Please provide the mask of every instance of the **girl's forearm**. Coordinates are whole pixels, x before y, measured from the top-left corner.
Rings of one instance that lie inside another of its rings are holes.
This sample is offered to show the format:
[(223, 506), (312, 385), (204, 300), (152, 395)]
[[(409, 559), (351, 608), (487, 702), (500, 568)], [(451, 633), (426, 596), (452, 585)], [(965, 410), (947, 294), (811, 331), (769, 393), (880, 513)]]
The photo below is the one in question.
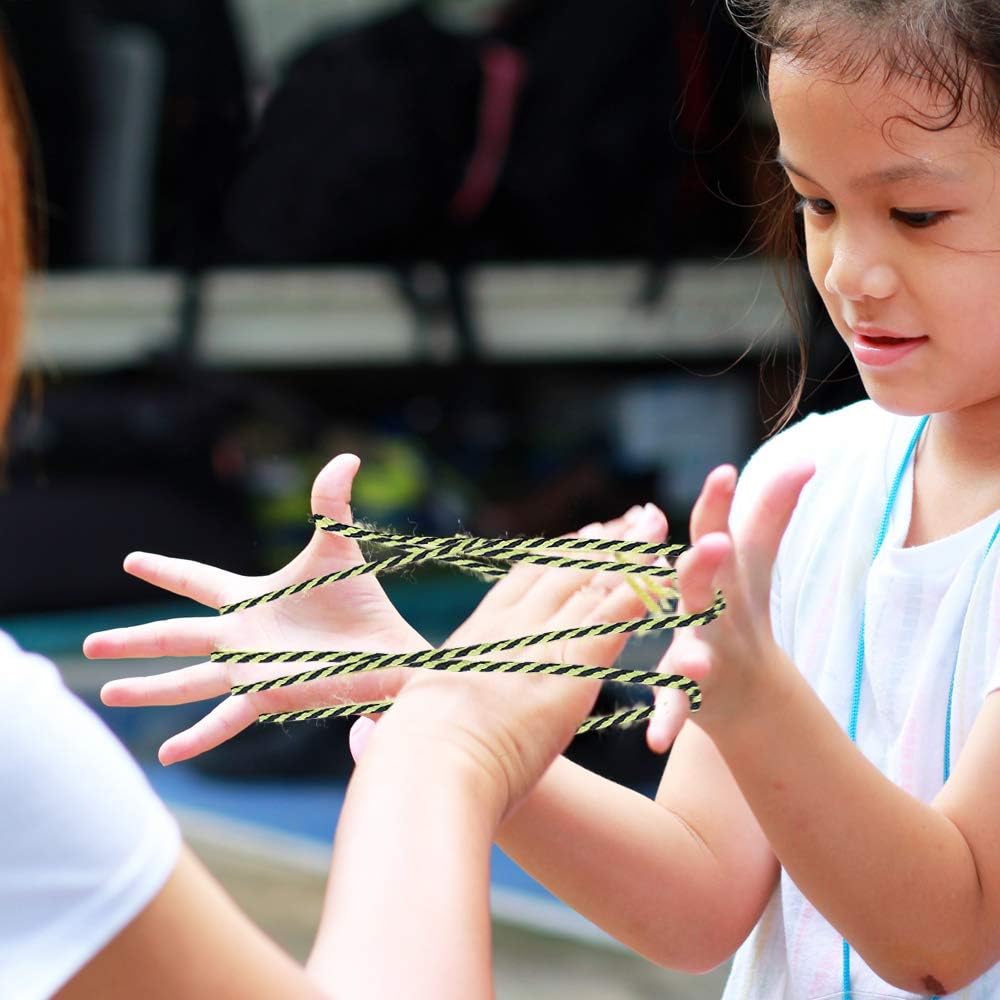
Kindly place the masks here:
[(408, 733), (402, 703), (378, 725), (352, 778), (338, 830), (322, 922), (308, 965), (310, 975), (343, 999), (399, 996), (440, 1000), (492, 997), (489, 897), (489, 852), (503, 803), (459, 750), (419, 728)]
[(977, 927), (979, 887), (973, 853), (958, 827), (940, 811), (915, 799), (883, 776), (858, 750), (793, 665), (786, 660), (768, 672), (775, 681), (738, 715), (714, 724), (709, 732), (730, 768), (785, 870), (811, 901), (885, 980), (914, 992), (943, 992), (935, 982), (952, 991), (982, 971), (976, 946), (984, 939)]
[(643, 795), (602, 778), (560, 757), (500, 829), (497, 841), (503, 850), (559, 897), (618, 940), (658, 964), (681, 971), (703, 973), (726, 961), (751, 928), (761, 909), (743, 889), (744, 878), (753, 865), (731, 866), (679, 817)]

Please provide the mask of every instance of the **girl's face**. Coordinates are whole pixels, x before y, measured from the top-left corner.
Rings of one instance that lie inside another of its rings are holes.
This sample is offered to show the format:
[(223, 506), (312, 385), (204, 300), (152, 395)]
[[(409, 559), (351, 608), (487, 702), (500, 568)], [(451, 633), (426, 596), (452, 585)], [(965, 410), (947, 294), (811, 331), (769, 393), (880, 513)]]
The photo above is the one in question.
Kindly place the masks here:
[(886, 409), (901, 414), (963, 411), (1000, 414), (1000, 151), (982, 139), (977, 123), (964, 117), (939, 132), (929, 131), (906, 120), (939, 121), (950, 108), (911, 80), (882, 84), (878, 66), (854, 83), (824, 77), (778, 53), (770, 64), (769, 91), (780, 138), (779, 158), (801, 202), (810, 274), (838, 331), (852, 352), (869, 396)]

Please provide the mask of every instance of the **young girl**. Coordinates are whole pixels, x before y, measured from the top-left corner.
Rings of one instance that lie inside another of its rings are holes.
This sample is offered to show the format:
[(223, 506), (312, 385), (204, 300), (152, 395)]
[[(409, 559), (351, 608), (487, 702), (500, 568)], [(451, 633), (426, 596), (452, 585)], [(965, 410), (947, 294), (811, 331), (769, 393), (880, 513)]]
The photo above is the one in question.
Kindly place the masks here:
[[(402, 690), (407, 717), (377, 726), (358, 770), (391, 734), (419, 725), (415, 707), (448, 699), (450, 735), (481, 771), (480, 793), (506, 809), (499, 839), (508, 852), (580, 911), (658, 963), (696, 972), (736, 955), (725, 999), (956, 995), (979, 1000), (1000, 996), (1000, 644), (1000, 331), (1000, 13), (985, 0), (733, 0), (761, 45), (789, 193), (781, 223), (790, 234), (800, 213), (810, 275), (861, 373), (870, 401), (799, 423), (762, 447), (736, 485), (732, 468), (710, 475), (692, 517), (693, 549), (679, 561), (679, 586), (688, 610), (706, 607), (719, 587), (729, 606), (718, 621), (674, 640), (663, 667), (701, 680), (705, 703), (677, 737), (654, 803), (557, 759), (523, 798), (541, 758), (570, 733), (587, 706), (567, 681), (503, 678), (416, 678)], [(494, 589), (454, 642), (525, 627), (533, 604), (544, 605), (554, 577), (518, 571)], [(332, 696), (303, 687), (249, 705), (233, 700), (163, 748), (167, 762), (205, 750), (264, 710)], [(153, 635), (162, 651), (187, 653), (211, 650), (220, 626), (158, 625), (93, 637), (87, 650), (96, 655), (144, 655)], [(201, 580), (250, 596), (254, 583), (150, 557), (136, 557), (128, 568), (153, 582), (220, 603)], [(183, 681), (196, 678), (194, 694), (220, 693), (232, 678), (204, 666), (192, 674), (118, 683), (107, 690), (110, 703), (188, 699)], [(271, 642), (294, 647), (309, 604), (303, 601)], [(664, 751), (674, 729), (666, 712), (650, 728), (650, 745)], [(379, 621), (380, 597), (370, 588), (352, 598)], [(330, 553), (331, 565), (352, 557), (346, 548)]]

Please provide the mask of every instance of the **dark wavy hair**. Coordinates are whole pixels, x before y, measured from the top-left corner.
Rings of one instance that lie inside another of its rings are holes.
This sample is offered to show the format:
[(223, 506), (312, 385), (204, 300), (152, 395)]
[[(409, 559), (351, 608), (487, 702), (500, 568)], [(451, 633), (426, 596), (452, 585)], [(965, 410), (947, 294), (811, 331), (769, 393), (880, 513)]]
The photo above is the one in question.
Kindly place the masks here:
[[(754, 41), (764, 91), (770, 60), (774, 53), (788, 54), (805, 67), (851, 83), (871, 72), (880, 74), (885, 85), (899, 78), (922, 86), (934, 97), (935, 114), (916, 111), (908, 121), (932, 132), (945, 129), (966, 115), (980, 123), (984, 139), (1000, 147), (1000, 5), (994, 0), (725, 0), (733, 20)], [(780, 264), (779, 283), (799, 336), (799, 374), (788, 404), (778, 417), (777, 430), (793, 417), (801, 401), (805, 383), (808, 352), (802, 306), (804, 239), (793, 190), (783, 175), (781, 187), (764, 208), (762, 248)]]

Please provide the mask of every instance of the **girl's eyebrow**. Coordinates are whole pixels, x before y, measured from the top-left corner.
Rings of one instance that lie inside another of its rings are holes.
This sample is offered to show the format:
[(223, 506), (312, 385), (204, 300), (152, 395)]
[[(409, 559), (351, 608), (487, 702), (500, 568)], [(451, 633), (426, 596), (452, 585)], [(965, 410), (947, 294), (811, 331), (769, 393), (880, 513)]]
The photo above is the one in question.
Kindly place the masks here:
[[(917, 179), (945, 181), (958, 181), (965, 175), (960, 171), (945, 167), (931, 164), (923, 160), (911, 159), (906, 161), (870, 172), (855, 178), (848, 183), (851, 188), (862, 188), (888, 185), (904, 181)], [(802, 170), (794, 165), (779, 148), (776, 155), (776, 162), (786, 170), (818, 186), (822, 186)]]

